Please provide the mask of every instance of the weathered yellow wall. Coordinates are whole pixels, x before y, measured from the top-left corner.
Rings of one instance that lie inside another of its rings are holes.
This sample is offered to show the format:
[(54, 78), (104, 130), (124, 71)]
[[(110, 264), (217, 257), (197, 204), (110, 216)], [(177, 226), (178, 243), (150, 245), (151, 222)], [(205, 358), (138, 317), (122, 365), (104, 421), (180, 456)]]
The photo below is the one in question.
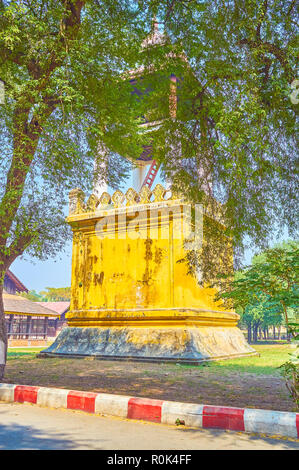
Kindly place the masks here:
[[(119, 190), (112, 196), (113, 206), (109, 194), (104, 193), (99, 200), (92, 195), (85, 204), (82, 192), (76, 189), (70, 193), (70, 213), (68, 220), (74, 230), (72, 273), (72, 285), (71, 308), (67, 316), (69, 328), (63, 329), (52, 345), (42, 354), (92, 356), (113, 359), (187, 362), (196, 364), (202, 361), (257, 354), (246, 342), (242, 332), (236, 327), (239, 317), (235, 312), (225, 311), (220, 302), (214, 303), (214, 290), (200, 287), (195, 275), (188, 275), (188, 264), (180, 261), (190, 254), (190, 249), (198, 249), (199, 245), (187, 246), (183, 236), (177, 237), (178, 226), (190, 216), (184, 212), (184, 203), (180, 199), (164, 200), (165, 190), (157, 185), (153, 192), (155, 199), (150, 202), (151, 192), (144, 187), (138, 196), (131, 188), (124, 196)], [(229, 240), (223, 237), (223, 256), (215, 261), (218, 266), (231, 265), (232, 255)], [(107, 226), (104, 238), (99, 236), (99, 224), (104, 221)], [(204, 238), (203, 249), (212, 245), (213, 236), (209, 235), (209, 240)], [(149, 211), (155, 208), (157, 213), (149, 219)], [(222, 220), (217, 221), (219, 228)], [(173, 214), (168, 217), (169, 210)]]
[[(139, 325), (150, 319), (160, 326), (159, 318), (165, 326), (165, 321), (174, 322), (180, 318), (180, 323), (185, 316), (187, 321), (195, 321), (201, 314), (204, 324), (235, 325), (238, 315), (226, 313), (220, 302), (215, 303), (214, 298), (215, 290), (200, 287), (195, 277), (187, 274), (188, 268), (186, 263), (179, 262), (186, 254), (182, 237), (177, 235), (177, 229), (184, 220), (183, 204), (180, 200), (160, 201), (153, 203), (131, 205), (126, 208), (116, 207), (106, 211), (100, 207), (95, 211), (83, 212), (80, 208), (68, 217), (74, 232), (72, 270), (72, 295), (70, 312), (67, 316), (70, 325), (94, 325), (118, 320), (131, 322), (136, 320)], [(107, 222), (106, 237), (102, 238), (98, 236), (97, 224), (105, 215)], [(149, 210), (157, 206), (157, 211), (150, 216)], [(138, 213), (139, 225), (134, 224), (134, 217)], [(125, 223), (123, 215), (124, 210), (127, 211)], [(196, 310), (206, 310), (205, 315)], [(227, 257), (232, 256), (229, 249)]]

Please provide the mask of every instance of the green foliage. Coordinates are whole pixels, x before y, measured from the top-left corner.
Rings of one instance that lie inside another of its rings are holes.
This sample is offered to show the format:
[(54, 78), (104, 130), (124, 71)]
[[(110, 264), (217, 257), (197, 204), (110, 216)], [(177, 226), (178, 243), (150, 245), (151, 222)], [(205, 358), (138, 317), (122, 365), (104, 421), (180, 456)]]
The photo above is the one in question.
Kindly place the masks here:
[[(141, 149), (137, 118), (134, 109), (128, 81), (120, 79), (120, 74), (135, 63), (139, 45), (144, 36), (142, 17), (137, 18), (136, 3), (119, 0), (97, 2), (83, 1), (50, 1), (45, 2), (9, 1), (0, 1), (0, 78), (5, 84), (5, 103), (0, 105), (1, 136), (0, 187), (0, 268), (9, 266), (14, 259), (24, 252), (42, 259), (57, 254), (71, 234), (65, 222), (65, 207), (68, 191), (77, 186), (90, 190), (93, 179), (93, 166), (98, 147), (99, 140), (103, 140), (116, 150), (121, 148), (124, 154), (128, 154), (128, 147), (136, 153)], [(125, 164), (120, 164), (115, 153), (111, 156), (115, 171), (111, 176), (112, 184), (120, 184), (127, 171)], [(103, 131), (110, 128), (109, 135)]]
[(34, 290), (32, 290), (27, 293), (23, 292), (20, 295), (25, 298), (32, 301), (43, 301), (43, 296), (39, 293), (38, 293)]
[[(223, 205), (228, 232), (232, 237), (237, 261), (247, 240), (260, 249), (266, 248), (271, 234), (285, 224), (289, 227), (291, 236), (295, 237), (298, 211), (297, 199), (298, 173), (296, 166), (296, 117), (299, 109), (289, 98), (291, 82), (296, 78), (296, 14), (294, 2), (226, 1), (201, 2), (195, 0), (188, 2), (171, 1), (171, 7), (163, 1), (165, 16), (161, 15), (161, 20), (166, 17), (167, 30), (172, 41), (185, 52), (193, 72), (178, 70), (177, 76), (183, 76), (179, 86), (179, 111), (186, 121), (168, 122), (161, 134), (161, 140), (157, 143), (166, 173), (187, 197), (198, 202), (204, 202), (207, 196), (202, 191), (203, 185), (213, 180), (213, 194)], [(182, 157), (163, 158), (162, 142), (167, 132), (173, 137), (179, 135), (182, 140)], [(201, 175), (198, 181), (198, 169)]]
[(255, 314), (259, 315), (265, 310), (269, 311), (273, 314), (281, 312), (284, 316), (286, 325), (288, 325), (288, 309), (292, 309), (296, 316), (298, 312), (299, 300), (299, 247), (298, 242), (290, 242), (282, 247), (276, 247), (266, 250), (258, 257), (256, 257), (252, 265), (240, 272), (238, 276), (234, 279), (225, 278), (217, 297), (234, 304), (235, 309), (237, 307), (242, 308), (244, 312), (247, 308), (254, 309)]
[[(235, 306), (242, 309), (241, 318), (247, 325), (265, 326), (284, 323), (297, 345), (295, 351), (285, 363), (280, 366), (281, 372), (285, 379), (286, 385), (298, 410), (299, 408), (299, 354), (298, 350), (299, 332), (298, 314), (299, 310), (299, 247), (298, 242), (289, 242), (265, 251), (254, 258), (251, 266), (239, 273), (233, 281), (228, 286), (227, 281), (220, 291), (217, 297), (231, 302)], [(290, 322), (290, 317), (296, 320)]]
[(47, 302), (70, 301), (71, 292), (71, 288), (69, 287), (56, 288), (50, 287), (46, 287), (46, 291), (42, 291), (38, 293), (34, 290), (30, 291), (27, 293), (21, 293), (21, 296), (28, 299), (28, 300), (46, 302)]
[(294, 352), (291, 354), (289, 354), (289, 360), (280, 366), (281, 372), (285, 380), (286, 386), (291, 396), (295, 403), (296, 409), (299, 410), (299, 323), (295, 322), (288, 325), (289, 329), (292, 334), (293, 341), (296, 341)]

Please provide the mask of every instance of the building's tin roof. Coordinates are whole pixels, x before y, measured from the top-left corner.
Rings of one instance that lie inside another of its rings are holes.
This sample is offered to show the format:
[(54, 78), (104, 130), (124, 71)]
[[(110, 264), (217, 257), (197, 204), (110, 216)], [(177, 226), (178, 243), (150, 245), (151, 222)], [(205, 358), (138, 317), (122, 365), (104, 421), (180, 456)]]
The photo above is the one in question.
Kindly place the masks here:
[(39, 304), (56, 312), (60, 315), (64, 313), (68, 310), (70, 305), (70, 301), (56, 301), (54, 302), (36, 302)]
[(21, 296), (17, 295), (9, 294), (5, 292), (3, 294), (4, 307), (4, 311), (6, 314), (35, 315), (45, 316), (52, 317), (59, 317), (60, 314), (52, 310), (41, 305), (37, 302), (31, 301)]

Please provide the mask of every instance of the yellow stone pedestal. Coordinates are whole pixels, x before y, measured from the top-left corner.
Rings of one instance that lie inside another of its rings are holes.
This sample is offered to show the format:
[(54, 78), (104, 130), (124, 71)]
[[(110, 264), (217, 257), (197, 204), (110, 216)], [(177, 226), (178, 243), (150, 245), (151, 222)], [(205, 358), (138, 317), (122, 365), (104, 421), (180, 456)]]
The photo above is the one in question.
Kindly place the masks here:
[[(160, 184), (153, 191), (155, 201), (150, 201), (151, 193), (145, 187), (139, 196), (131, 188), (124, 196), (119, 190), (111, 197), (105, 192), (99, 200), (93, 195), (85, 204), (83, 194), (79, 189), (70, 193), (70, 213), (68, 220), (73, 230), (72, 291), (71, 305), (67, 318), (69, 328), (64, 329), (53, 344), (43, 353), (50, 355), (93, 355), (108, 359), (122, 359), (196, 362), (206, 360), (252, 354), (256, 353), (246, 342), (242, 333), (237, 327), (239, 316), (231, 311), (226, 311), (221, 302), (215, 302), (213, 289), (200, 287), (196, 276), (200, 276), (200, 268), (195, 275), (189, 275), (187, 263), (183, 262), (188, 249), (198, 249), (201, 242), (201, 211), (178, 199), (164, 200), (165, 191)], [(195, 235), (189, 233), (189, 222), (197, 214)], [(232, 256), (228, 242), (226, 249), (228, 258)]]

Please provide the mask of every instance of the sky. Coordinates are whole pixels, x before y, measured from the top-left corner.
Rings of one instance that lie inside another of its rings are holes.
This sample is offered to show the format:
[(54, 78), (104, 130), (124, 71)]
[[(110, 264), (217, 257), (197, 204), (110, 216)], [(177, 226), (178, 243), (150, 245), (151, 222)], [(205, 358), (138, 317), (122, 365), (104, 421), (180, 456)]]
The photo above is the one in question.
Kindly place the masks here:
[(10, 269), (29, 290), (34, 290), (37, 292), (43, 291), (47, 287), (66, 287), (71, 285), (71, 242), (66, 245), (65, 253), (61, 253), (57, 258), (46, 261), (42, 261), (30, 259), (18, 259), (11, 265)]

